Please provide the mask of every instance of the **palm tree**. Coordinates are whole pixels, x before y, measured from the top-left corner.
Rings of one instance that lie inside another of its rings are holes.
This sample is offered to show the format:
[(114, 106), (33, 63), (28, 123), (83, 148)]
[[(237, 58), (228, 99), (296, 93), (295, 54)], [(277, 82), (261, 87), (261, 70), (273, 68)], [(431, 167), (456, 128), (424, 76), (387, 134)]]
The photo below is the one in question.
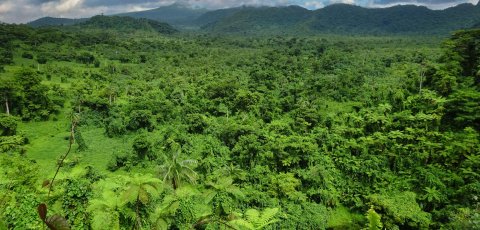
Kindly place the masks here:
[(192, 169), (197, 163), (197, 161), (189, 159), (185, 160), (180, 160), (179, 156), (181, 152), (181, 147), (178, 147), (176, 151), (174, 150), (169, 158), (165, 159), (165, 163), (161, 166), (159, 171), (160, 175), (164, 182), (170, 182), (175, 191), (181, 184), (184, 181), (194, 184), (197, 177), (197, 173)]
[(221, 177), (230, 177), (235, 180), (245, 180), (247, 175), (247, 173), (237, 165), (233, 165), (231, 162), (230, 165), (227, 165), (213, 172), (213, 174), (216, 178)]

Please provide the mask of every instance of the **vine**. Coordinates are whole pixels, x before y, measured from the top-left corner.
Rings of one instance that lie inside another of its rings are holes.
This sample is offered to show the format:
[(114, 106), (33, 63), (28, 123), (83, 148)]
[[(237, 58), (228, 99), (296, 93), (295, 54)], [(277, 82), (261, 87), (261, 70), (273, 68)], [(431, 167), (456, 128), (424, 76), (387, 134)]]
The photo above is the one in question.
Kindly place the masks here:
[[(49, 229), (54, 230), (69, 230), (70, 228), (68, 224), (66, 219), (57, 214), (55, 214), (47, 218), (47, 206), (44, 202), (38, 205), (38, 213), (43, 222)], [(65, 160), (71, 151), (73, 145), (75, 141), (75, 132), (79, 119), (78, 114), (73, 114), (72, 119), (70, 131), (69, 142), (68, 148), (65, 154), (61, 157), (60, 161), (58, 161), (56, 170), (54, 175), (51, 180), (44, 183), (44, 185), (49, 186), (47, 197), (49, 199), (51, 192), (53, 188), (53, 184)]]

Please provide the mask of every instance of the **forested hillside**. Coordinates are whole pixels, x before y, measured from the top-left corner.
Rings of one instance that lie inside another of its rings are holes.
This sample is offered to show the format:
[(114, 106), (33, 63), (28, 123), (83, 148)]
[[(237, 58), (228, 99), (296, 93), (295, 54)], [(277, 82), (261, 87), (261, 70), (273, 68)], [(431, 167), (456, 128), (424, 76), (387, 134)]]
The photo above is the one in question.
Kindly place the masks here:
[[(252, 33), (267, 33), (271, 32), (276, 33), (290, 33), (299, 29), (299, 24), (309, 18), (311, 14), (310, 10), (297, 6), (290, 6), (286, 7), (242, 7), (222, 10), (206, 13), (197, 19), (197, 24), (201, 25), (203, 30), (220, 33), (243, 33), (247, 32)], [(302, 30), (304, 34), (307, 30)]]
[(207, 9), (193, 8), (177, 3), (171, 5), (157, 8), (155, 9), (143, 11), (123, 13), (118, 16), (127, 16), (137, 18), (145, 18), (158, 21), (163, 22), (182, 27), (183, 26), (191, 26), (196, 19), (208, 11)]
[(385, 8), (370, 9), (346, 4), (335, 4), (315, 11), (313, 19), (307, 23), (314, 31), (321, 32), (356, 34), (441, 34), (447, 34), (454, 30), (470, 28), (477, 20), (480, 20), (480, 7), (469, 4), (463, 4), (442, 10), (432, 10), (423, 6), (405, 5), (401, 5)]
[[(452, 31), (470, 28), (480, 21), (480, 5), (466, 3), (442, 10), (432, 10), (424, 6), (400, 5), (384, 8), (367, 8), (346, 4), (334, 4), (315, 10), (309, 10), (296, 5), (286, 6), (245, 6), (214, 10), (191, 8), (179, 4), (175, 4), (145, 11), (123, 13), (118, 15), (139, 18), (145, 18), (156, 21), (169, 23), (179, 29), (209, 33), (243, 35), (286, 35), (338, 34), (356, 35), (360, 34), (367, 35), (438, 35), (447, 36)], [(44, 18), (28, 23), (33, 26), (50, 24), (55, 25), (67, 24), (64, 19)], [(72, 18), (70, 22), (76, 22)]]
[[(480, 30), (459, 31), (443, 42), (434, 37), (349, 37), (337, 35), (244, 37), (195, 34), (166, 35), (150, 30), (126, 34), (123, 28), (93, 29), (87, 26), (64, 30), (52, 28), (34, 29), (27, 26), (0, 24), (0, 96), (0, 229), (121, 229), (478, 229), (480, 222), (480, 68)], [(100, 28), (110, 28), (94, 21), (85, 23)]]
[(28, 23), (29, 26), (36, 27), (57, 26), (64, 26), (73, 25), (84, 22), (84, 21), (88, 20), (87, 18), (77, 19), (62, 18), (48, 17), (44, 17), (39, 19), (38, 19)]
[(177, 32), (170, 24), (164, 23), (148, 19), (138, 19), (130, 17), (120, 16), (107, 16), (99, 15), (93, 17), (82, 23), (76, 25), (77, 28), (86, 29), (114, 30), (124, 32), (144, 31), (147, 32), (156, 32), (164, 34), (171, 34)]

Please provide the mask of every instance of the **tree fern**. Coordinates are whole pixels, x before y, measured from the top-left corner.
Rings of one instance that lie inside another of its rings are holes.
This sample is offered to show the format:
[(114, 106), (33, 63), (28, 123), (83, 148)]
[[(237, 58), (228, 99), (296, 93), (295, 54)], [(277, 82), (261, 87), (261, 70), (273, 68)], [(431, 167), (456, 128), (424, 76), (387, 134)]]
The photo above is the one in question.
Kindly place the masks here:
[(195, 194), (198, 194), (198, 191), (189, 187), (183, 187), (176, 190), (175, 193), (167, 194), (162, 201), (161, 205), (157, 206), (157, 207), (154, 213), (151, 217), (151, 221), (156, 225), (158, 229), (164, 229), (170, 225), (175, 214), (179, 208), (180, 200), (184, 199)]
[(137, 229), (142, 229), (142, 215), (139, 210), (150, 203), (150, 198), (159, 195), (160, 192), (163, 191), (161, 180), (152, 177), (147, 175), (142, 175), (136, 174), (133, 178), (128, 178), (127, 187), (122, 194), (122, 201), (134, 205), (135, 213), (135, 225)]
[(122, 201), (128, 203), (134, 203), (138, 201), (145, 205), (149, 203), (151, 197), (158, 195), (163, 191), (161, 180), (152, 177), (147, 175), (140, 175), (138, 174), (131, 178), (126, 178), (128, 182), (127, 182), (126, 186), (127, 186), (126, 190), (122, 192)]
[(230, 221), (230, 224), (237, 229), (242, 230), (240, 229), (257, 230), (263, 229), (267, 226), (279, 221), (279, 220), (274, 217), (279, 213), (279, 208), (267, 208), (262, 212), (255, 209), (249, 209), (245, 212), (244, 217)]
[(145, 206), (151, 203), (152, 198), (158, 196), (163, 190), (162, 181), (149, 175), (141, 175), (137, 174), (132, 177), (124, 176), (119, 176), (107, 181), (102, 181), (97, 185), (99, 190), (103, 190), (101, 197), (90, 201), (90, 205), (88, 210), (93, 217), (92, 220), (92, 227), (95, 229), (120, 229), (120, 225), (124, 225), (122, 221), (127, 221), (127, 223), (135, 223), (136, 227), (140, 228), (143, 215), (140, 212), (140, 207)]
[(94, 199), (90, 201), (90, 205), (88, 209), (89, 212), (92, 217), (92, 228), (95, 229), (114, 229), (112, 230), (120, 229), (120, 218), (121, 212), (123, 205), (119, 198), (118, 200), (118, 195), (111, 191), (108, 190), (103, 192), (102, 198), (98, 199)]
[(213, 204), (215, 211), (217, 215), (226, 215), (231, 213), (235, 207), (238, 202), (236, 201), (242, 200), (245, 196), (239, 187), (233, 184), (233, 180), (229, 177), (218, 178), (215, 182), (207, 182), (206, 186), (209, 189), (202, 193), (204, 198), (205, 203), (209, 204)]

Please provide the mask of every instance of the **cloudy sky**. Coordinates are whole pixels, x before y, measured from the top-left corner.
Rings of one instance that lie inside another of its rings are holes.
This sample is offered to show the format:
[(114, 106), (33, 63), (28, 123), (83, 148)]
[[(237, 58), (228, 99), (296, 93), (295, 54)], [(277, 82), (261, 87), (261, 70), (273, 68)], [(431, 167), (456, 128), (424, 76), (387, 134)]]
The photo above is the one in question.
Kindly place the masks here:
[(180, 2), (191, 6), (212, 9), (224, 8), (243, 5), (272, 5), (276, 6), (283, 5), (299, 5), (309, 9), (314, 9), (321, 8), (329, 4), (340, 3), (354, 4), (366, 7), (386, 7), (399, 4), (409, 4), (424, 5), (433, 9), (442, 9), (462, 3), (471, 3), (476, 4), (479, 0), (0, 0), (0, 21), (10, 23), (25, 23), (44, 16), (63, 17), (73, 18), (88, 17), (102, 13), (107, 14), (112, 14), (122, 12), (145, 10)]

